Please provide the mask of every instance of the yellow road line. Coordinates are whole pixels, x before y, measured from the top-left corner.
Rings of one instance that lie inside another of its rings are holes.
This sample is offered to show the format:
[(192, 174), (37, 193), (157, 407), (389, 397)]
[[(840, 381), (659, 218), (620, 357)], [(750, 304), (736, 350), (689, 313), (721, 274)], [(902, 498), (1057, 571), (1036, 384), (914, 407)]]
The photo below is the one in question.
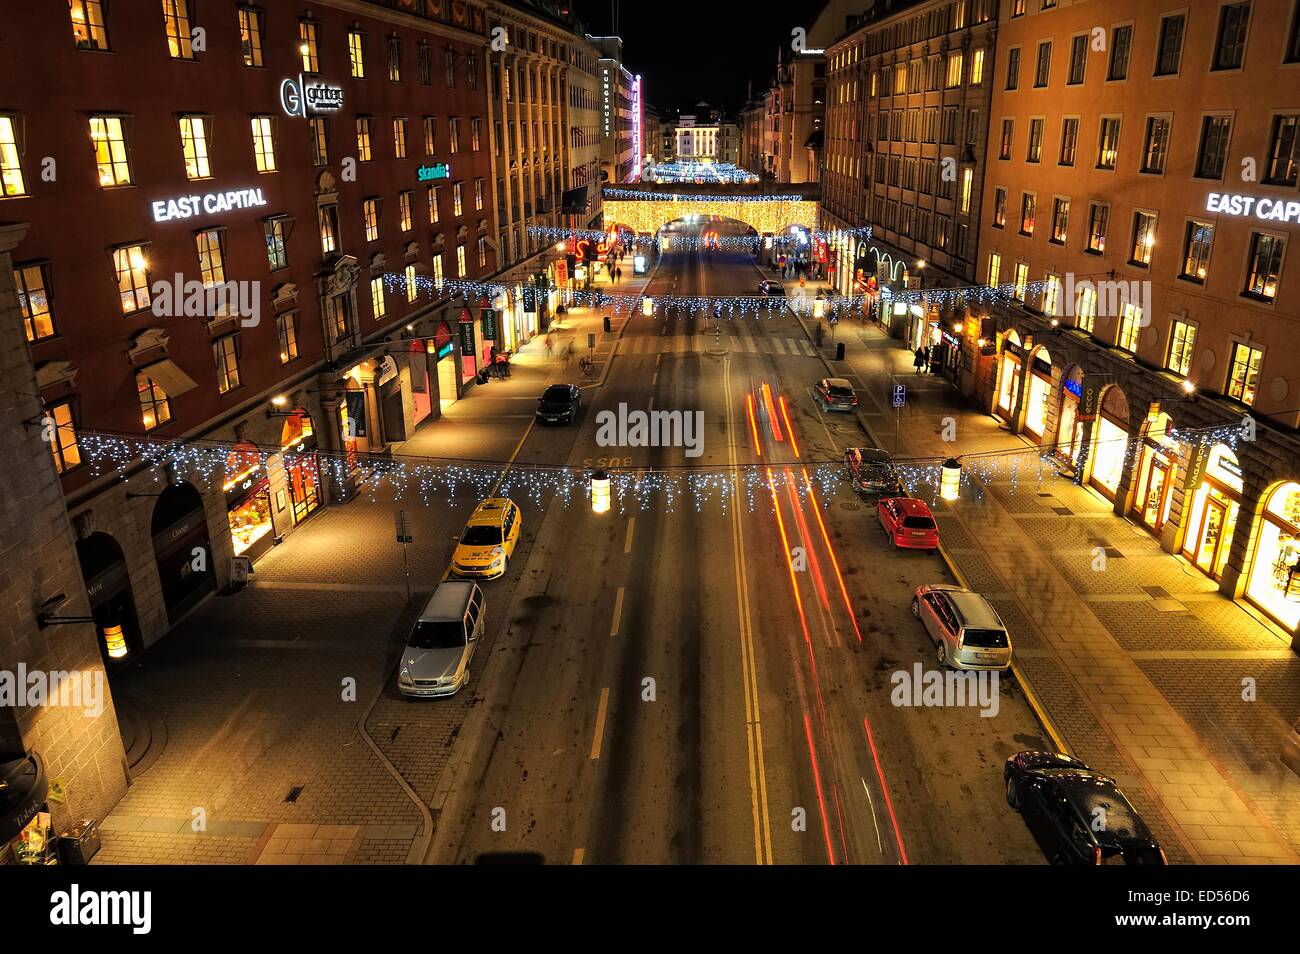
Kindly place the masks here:
[(609, 688), (602, 688), (599, 699), (596, 725), (590, 757), (591, 760), (596, 760), (600, 757), (607, 711), (609, 694)]
[(633, 536), (635, 524), (635, 516), (630, 516), (629, 520), (624, 550), (625, 555), (631, 552)]
[(625, 587), (619, 587), (617, 591), (615, 605), (609, 636), (615, 636), (619, 635), (621, 616), (625, 593)]
[(585, 848), (578, 848), (574, 850), (572, 861), (572, 865), (583, 865), (585, 854)]

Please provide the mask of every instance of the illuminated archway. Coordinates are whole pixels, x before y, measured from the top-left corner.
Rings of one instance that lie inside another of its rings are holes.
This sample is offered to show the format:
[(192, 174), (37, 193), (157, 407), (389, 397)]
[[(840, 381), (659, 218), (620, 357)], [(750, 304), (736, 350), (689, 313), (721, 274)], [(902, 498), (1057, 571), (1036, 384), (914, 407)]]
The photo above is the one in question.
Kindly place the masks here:
[(616, 222), (639, 234), (655, 234), (662, 225), (689, 215), (711, 215), (739, 221), (754, 229), (759, 234), (776, 234), (794, 223), (815, 230), (819, 219), (819, 202), (814, 199), (783, 197), (761, 201), (728, 197), (682, 194), (649, 193), (647, 198), (605, 198), (603, 207), (606, 221)]
[(1255, 537), (1248, 562), (1249, 572), (1245, 595), (1248, 600), (1289, 631), (1294, 632), (1300, 624), (1300, 483), (1289, 481), (1276, 484), (1263, 498), (1264, 502), (1256, 519)]

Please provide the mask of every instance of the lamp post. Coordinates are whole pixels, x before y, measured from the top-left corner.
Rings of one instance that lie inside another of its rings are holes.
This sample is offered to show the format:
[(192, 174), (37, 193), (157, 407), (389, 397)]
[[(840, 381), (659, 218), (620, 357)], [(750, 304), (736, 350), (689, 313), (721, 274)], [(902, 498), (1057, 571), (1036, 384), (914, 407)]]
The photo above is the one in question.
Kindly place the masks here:
[(942, 466), (940, 489), (940, 497), (946, 501), (954, 501), (959, 499), (960, 480), (962, 471), (960, 461), (954, 457), (946, 460)]
[(606, 513), (610, 510), (611, 496), (611, 482), (608, 472), (602, 469), (593, 472), (591, 480), (591, 497), (593, 513), (598, 515)]

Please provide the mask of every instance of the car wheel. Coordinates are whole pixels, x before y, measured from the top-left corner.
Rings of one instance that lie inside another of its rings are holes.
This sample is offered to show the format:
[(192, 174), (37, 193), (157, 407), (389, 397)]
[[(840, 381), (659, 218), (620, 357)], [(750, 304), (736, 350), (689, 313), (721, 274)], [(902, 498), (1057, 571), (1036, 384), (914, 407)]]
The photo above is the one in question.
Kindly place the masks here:
[(914, 617), (920, 619), (920, 608), (919, 599), (914, 596), (911, 602), (911, 611)]
[(1020, 805), (1018, 791), (1014, 779), (1008, 777), (1006, 781), (1006, 798), (1008, 806), (1014, 810), (1019, 811)]

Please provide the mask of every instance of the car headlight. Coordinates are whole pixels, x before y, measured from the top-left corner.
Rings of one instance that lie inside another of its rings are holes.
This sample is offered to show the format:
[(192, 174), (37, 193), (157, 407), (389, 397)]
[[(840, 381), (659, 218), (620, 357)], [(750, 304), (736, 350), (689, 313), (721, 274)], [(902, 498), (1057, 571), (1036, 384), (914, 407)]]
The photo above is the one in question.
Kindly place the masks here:
[(410, 685), (413, 684), (413, 680), (407, 670), (404, 667), (399, 674), (399, 683), (406, 685)]

